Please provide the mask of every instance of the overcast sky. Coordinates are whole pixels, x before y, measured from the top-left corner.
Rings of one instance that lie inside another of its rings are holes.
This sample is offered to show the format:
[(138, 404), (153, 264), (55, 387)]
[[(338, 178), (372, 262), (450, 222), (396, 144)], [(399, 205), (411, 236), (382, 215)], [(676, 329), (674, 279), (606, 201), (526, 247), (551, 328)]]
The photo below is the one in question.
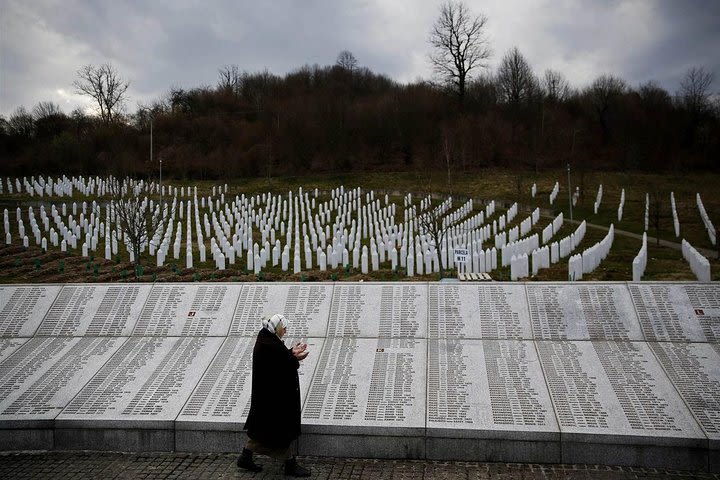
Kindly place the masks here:
[[(0, 114), (8, 117), (19, 105), (30, 109), (40, 101), (53, 101), (67, 113), (79, 105), (86, 109), (89, 103), (74, 93), (72, 83), (81, 65), (109, 62), (130, 82), (128, 110), (164, 96), (172, 86), (187, 88), (216, 84), (218, 67), (236, 63), (240, 69), (253, 72), (265, 69), (280, 76), (305, 64), (333, 65), (340, 50), (349, 49), (363, 66), (401, 82), (430, 78), (428, 35), (439, 10), (440, 0), (200, 0), (0, 0)], [(600, 74), (611, 73), (623, 77), (632, 87), (653, 79), (672, 93), (677, 89), (682, 74), (691, 66), (702, 66), (715, 73), (714, 92), (720, 90), (720, 0), (470, 0), (466, 2), (472, 12), (488, 16), (487, 35), (492, 49), (491, 74), (506, 51), (516, 45), (539, 75), (548, 67), (563, 72), (574, 87), (583, 87)]]

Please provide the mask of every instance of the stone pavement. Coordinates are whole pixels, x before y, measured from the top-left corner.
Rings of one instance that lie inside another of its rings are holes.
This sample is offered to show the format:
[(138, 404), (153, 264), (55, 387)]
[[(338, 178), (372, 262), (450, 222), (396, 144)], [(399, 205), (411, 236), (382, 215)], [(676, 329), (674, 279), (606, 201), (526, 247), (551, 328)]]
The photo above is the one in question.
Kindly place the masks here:
[[(46, 478), (51, 479), (224, 479), (259, 479), (284, 478), (280, 465), (260, 456), (257, 461), (265, 466), (265, 470), (256, 475), (238, 469), (235, 464), (237, 455), (229, 454), (147, 453), (85, 452), (44, 452), (14, 452), (0, 453), (0, 479)], [(303, 457), (299, 461), (313, 470), (313, 479), (346, 479), (350, 480), (375, 479), (464, 479), (521, 479), (526, 480), (541, 479), (556, 480), (585, 479), (589, 480), (630, 479), (720, 479), (720, 474), (623, 467), (489, 463), (354, 459)]]

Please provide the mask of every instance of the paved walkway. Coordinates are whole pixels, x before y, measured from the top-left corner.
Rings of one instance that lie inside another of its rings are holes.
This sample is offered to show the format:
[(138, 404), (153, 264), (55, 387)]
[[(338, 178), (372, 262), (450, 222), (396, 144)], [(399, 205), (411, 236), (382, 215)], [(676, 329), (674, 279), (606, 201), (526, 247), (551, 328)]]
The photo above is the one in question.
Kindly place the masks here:
[[(44, 478), (55, 479), (258, 479), (283, 478), (280, 465), (260, 456), (257, 462), (265, 465), (265, 470), (258, 474), (251, 474), (237, 468), (235, 464), (237, 455), (226, 454), (147, 453), (78, 452), (43, 452), (0, 453), (0, 479)], [(300, 459), (300, 463), (312, 469), (314, 479), (346, 479), (350, 480), (377, 479), (401, 479), (405, 480), (426, 479), (489, 479), (558, 480), (585, 479), (589, 480), (632, 479), (720, 479), (720, 474), (623, 467), (489, 463), (353, 459), (305, 457)]]

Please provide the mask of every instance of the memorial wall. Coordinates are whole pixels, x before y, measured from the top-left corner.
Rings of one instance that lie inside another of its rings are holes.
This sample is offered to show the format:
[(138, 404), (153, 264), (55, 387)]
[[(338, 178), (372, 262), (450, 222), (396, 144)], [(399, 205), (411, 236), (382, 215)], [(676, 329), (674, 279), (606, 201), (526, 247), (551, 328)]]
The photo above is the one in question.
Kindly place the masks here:
[(253, 283), (0, 285), (0, 449), (70, 449), (238, 451), (244, 439), (242, 428), (249, 409), (253, 344), (263, 315), (283, 312), (290, 322), (285, 344), (307, 341), (311, 354), (300, 366), (303, 435), (296, 446), (300, 454), (541, 462), (596, 463), (720, 470), (720, 287), (714, 283)]

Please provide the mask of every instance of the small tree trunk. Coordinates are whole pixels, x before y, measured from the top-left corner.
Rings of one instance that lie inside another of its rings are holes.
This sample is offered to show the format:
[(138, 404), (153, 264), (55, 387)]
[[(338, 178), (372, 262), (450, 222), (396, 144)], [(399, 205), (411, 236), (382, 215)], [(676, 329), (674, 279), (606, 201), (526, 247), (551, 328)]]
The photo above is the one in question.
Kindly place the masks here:
[(134, 263), (137, 265), (141, 265), (140, 254), (140, 246), (139, 242), (135, 242), (133, 246), (134, 259)]

